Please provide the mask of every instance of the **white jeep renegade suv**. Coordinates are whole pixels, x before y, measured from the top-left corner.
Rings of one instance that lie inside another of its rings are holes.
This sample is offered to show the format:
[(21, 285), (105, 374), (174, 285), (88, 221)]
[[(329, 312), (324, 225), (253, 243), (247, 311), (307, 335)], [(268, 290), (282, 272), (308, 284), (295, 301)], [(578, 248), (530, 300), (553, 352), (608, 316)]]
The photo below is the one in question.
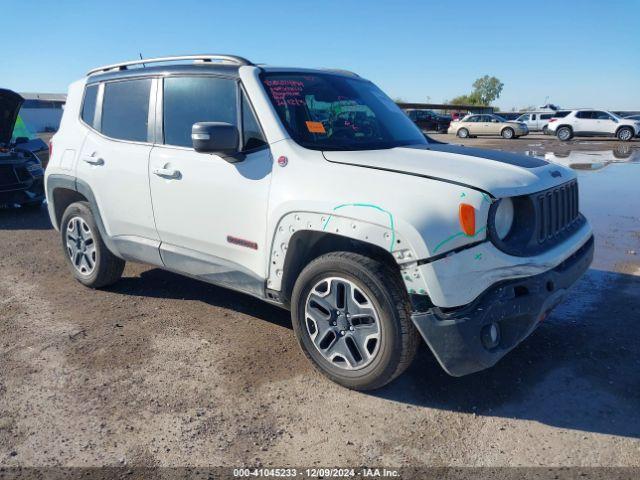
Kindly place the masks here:
[(71, 85), (61, 128), (52, 140), (52, 156), (45, 177), (50, 218), (60, 233), (65, 258), (78, 281), (95, 289), (119, 280), (126, 261), (143, 262), (246, 293), (290, 309), (294, 331), (305, 353), (319, 370), (338, 383), (356, 389), (380, 388), (404, 371), (413, 359), (421, 335), (445, 371), (459, 377), (491, 366), (529, 335), (589, 266), (594, 252), (591, 228), (578, 209), (578, 187), (572, 171), (537, 158), (439, 143), (425, 137), (406, 115), (374, 84), (349, 72), (257, 66), (238, 56), (195, 55), (130, 62), (98, 68)]

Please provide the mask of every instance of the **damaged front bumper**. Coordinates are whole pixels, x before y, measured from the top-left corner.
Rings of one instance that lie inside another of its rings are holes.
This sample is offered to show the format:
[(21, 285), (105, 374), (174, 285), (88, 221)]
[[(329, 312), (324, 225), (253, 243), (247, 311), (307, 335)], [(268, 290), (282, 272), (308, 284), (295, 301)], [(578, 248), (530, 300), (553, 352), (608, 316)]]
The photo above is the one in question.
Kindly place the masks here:
[(423, 313), (413, 313), (412, 320), (445, 371), (453, 376), (461, 376), (485, 369), (492, 366), (507, 353), (514, 348), (532, 332), (549, 312), (562, 301), (569, 287), (587, 270), (593, 259), (594, 241), (592, 235), (579, 249), (554, 268), (543, 273), (527, 277), (497, 283), (488, 289), (469, 305), (451, 309), (433, 308)]

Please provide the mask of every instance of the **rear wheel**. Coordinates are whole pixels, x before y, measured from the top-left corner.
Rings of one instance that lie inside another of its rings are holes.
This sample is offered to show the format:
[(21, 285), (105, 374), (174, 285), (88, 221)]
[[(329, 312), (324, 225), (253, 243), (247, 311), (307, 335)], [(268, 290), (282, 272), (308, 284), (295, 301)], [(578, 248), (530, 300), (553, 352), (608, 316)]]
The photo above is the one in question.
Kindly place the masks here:
[(508, 127), (502, 130), (501, 135), (504, 139), (512, 139), (515, 137), (515, 133), (513, 129)]
[(546, 124), (542, 129), (542, 133), (545, 135), (549, 135), (549, 132), (548, 127)]
[(622, 127), (616, 132), (616, 136), (620, 141), (624, 141), (625, 142), (629, 141), (633, 138), (634, 134), (634, 131), (629, 127)]
[(67, 207), (62, 218), (60, 229), (62, 245), (66, 260), (71, 269), (73, 274), (78, 281), (86, 286), (93, 288), (101, 288), (112, 284), (119, 280), (124, 269), (125, 262), (109, 251), (103, 241), (87, 202), (76, 202)]
[(406, 290), (397, 272), (379, 261), (357, 254), (345, 252), (333, 252), (322, 256), (310, 263), (298, 277), (293, 291), (291, 315), (295, 333), (304, 352), (318, 370), (332, 380), (346, 387), (358, 390), (369, 390), (381, 387), (395, 379), (409, 366), (415, 355), (420, 337), (410, 318), (410, 304)]
[(457, 131), (457, 136), (460, 138), (468, 138), (469, 136), (469, 132), (466, 128), (462, 128)]
[(566, 126), (562, 126), (557, 129), (556, 134), (558, 139), (562, 141), (566, 141), (570, 140), (573, 136), (573, 132), (571, 128)]

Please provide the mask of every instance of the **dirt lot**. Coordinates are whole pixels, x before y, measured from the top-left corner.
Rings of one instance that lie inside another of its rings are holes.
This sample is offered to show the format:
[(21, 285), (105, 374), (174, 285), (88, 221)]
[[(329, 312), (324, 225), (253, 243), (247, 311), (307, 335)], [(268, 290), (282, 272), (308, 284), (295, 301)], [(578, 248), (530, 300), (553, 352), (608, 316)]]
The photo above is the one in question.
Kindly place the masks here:
[(640, 465), (640, 193), (640, 141), (624, 145), (622, 159), (610, 161), (619, 142), (589, 140), (561, 144), (547, 137), (531, 136), (516, 140), (472, 139), (465, 144), (571, 157), (571, 152), (586, 151), (599, 166), (579, 169), (583, 209), (594, 225), (597, 247), (595, 264), (570, 295), (526, 342), (488, 371), (461, 378), (447, 377), (424, 347), (410, 370), (395, 383), (370, 395), (348, 391), (320, 377), (307, 362), (295, 342), (287, 312), (254, 299), (153, 268), (129, 263), (122, 282), (105, 291), (90, 291), (74, 281), (64, 265), (58, 234), (51, 227), (45, 211), (0, 210), (0, 466), (73, 466), (133, 465), (146, 466), (274, 465), (312, 466), (380, 465), (481, 466)]

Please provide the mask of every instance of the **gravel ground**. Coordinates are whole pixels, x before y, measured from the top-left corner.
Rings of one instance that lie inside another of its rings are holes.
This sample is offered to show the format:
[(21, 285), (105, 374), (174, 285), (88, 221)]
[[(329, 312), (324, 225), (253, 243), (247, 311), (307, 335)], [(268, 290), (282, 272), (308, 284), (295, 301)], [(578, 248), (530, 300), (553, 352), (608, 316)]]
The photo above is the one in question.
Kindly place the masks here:
[[(296, 345), (287, 312), (246, 296), (142, 265), (128, 264), (123, 280), (109, 290), (89, 291), (73, 280), (64, 263), (57, 233), (51, 228), (45, 208), (35, 212), (0, 210), (0, 466), (328, 466), (380, 465), (391, 466), (640, 466), (640, 273), (639, 164), (631, 161), (594, 172), (580, 172), (584, 212), (593, 219), (597, 245), (596, 262), (567, 299), (529, 339), (490, 370), (457, 379), (444, 374), (424, 347), (409, 371), (393, 384), (371, 394), (352, 392), (329, 382), (314, 371)], [(548, 137), (533, 136), (511, 141), (491, 139), (465, 140), (466, 144), (523, 151), (614, 150), (619, 143), (603, 141), (560, 143)], [(615, 199), (601, 195), (603, 184)], [(634, 152), (640, 144), (635, 142), (625, 147)]]

